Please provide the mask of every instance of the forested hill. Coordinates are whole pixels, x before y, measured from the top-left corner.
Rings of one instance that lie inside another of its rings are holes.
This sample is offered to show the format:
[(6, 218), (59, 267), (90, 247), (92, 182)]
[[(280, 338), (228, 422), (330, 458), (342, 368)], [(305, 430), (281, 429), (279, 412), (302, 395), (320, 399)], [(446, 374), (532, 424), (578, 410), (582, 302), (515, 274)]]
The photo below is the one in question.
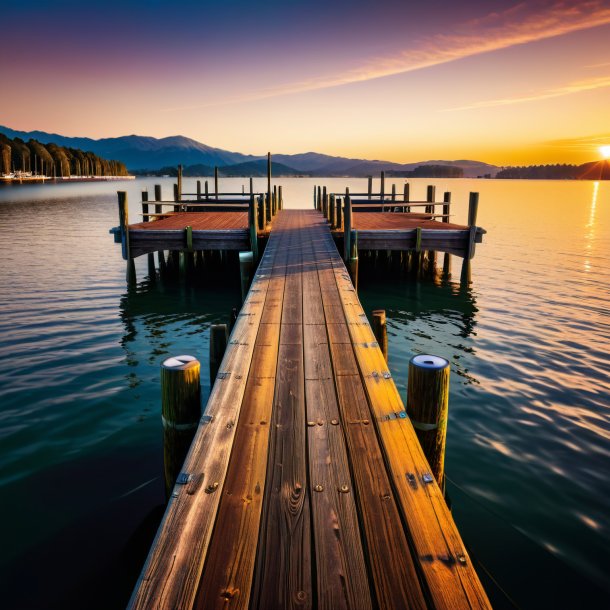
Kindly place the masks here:
[(48, 144), (43, 144), (33, 138), (26, 142), (18, 138), (11, 139), (0, 133), (0, 174), (8, 175), (15, 171), (30, 172), (34, 174), (52, 177), (87, 176), (127, 176), (128, 172), (123, 162), (112, 160), (107, 160), (92, 153), (73, 148), (60, 146), (52, 143)]
[(503, 179), (526, 179), (530, 180), (535, 179), (569, 179), (604, 180), (610, 179), (610, 163), (607, 161), (591, 162), (580, 165), (560, 164), (517, 167), (506, 167), (496, 174), (496, 178)]

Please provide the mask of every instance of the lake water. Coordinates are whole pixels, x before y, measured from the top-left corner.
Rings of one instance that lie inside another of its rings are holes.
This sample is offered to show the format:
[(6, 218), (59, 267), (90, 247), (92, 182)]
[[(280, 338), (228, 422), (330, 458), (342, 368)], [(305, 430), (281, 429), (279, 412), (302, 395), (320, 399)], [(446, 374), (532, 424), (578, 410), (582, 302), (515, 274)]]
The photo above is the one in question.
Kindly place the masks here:
[[(452, 511), (496, 608), (609, 608), (610, 526), (610, 183), (461, 180), (411, 180), (411, 198), (423, 199), (427, 182), (453, 192), (455, 222), (466, 222), (468, 191), (480, 191), (479, 224), (488, 231), (472, 265), (472, 285), (459, 286), (459, 259), (453, 259), (454, 279), (445, 282), (378, 275), (361, 276), (359, 293), (366, 310), (385, 308), (388, 316), (390, 368), (405, 399), (408, 358), (419, 352), (437, 354), (450, 359), (452, 370), (446, 471)], [(0, 187), (0, 494), (0, 586), (3, 608), (28, 609), (122, 608), (126, 604), (163, 511), (162, 438), (159, 397), (159, 363), (169, 354), (192, 353), (202, 361), (204, 395), (209, 395), (208, 342), (210, 324), (226, 321), (241, 299), (238, 273), (190, 286), (180, 282), (149, 281), (146, 256), (136, 260), (138, 284), (127, 290), (124, 261), (107, 230), (117, 224), (116, 189), (129, 191), (131, 220), (138, 218), (140, 189), (162, 182), (165, 194), (171, 193), (171, 180), (139, 179), (132, 182)], [(333, 190), (366, 190), (364, 179), (283, 179), (285, 207), (310, 207), (314, 183), (325, 183)], [(241, 190), (244, 179), (221, 180), (223, 190)], [(185, 191), (195, 191), (194, 180), (185, 179)], [(263, 179), (254, 182), (263, 191)]]

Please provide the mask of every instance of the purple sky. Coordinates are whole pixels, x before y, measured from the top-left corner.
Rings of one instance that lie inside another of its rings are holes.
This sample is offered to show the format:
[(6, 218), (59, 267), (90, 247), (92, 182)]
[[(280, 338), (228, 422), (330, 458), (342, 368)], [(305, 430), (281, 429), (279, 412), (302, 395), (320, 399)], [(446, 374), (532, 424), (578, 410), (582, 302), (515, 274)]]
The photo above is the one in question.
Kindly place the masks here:
[(135, 133), (160, 137), (181, 134), (214, 146), (251, 153), (315, 151), (406, 162), (428, 158), (475, 158), (500, 164), (596, 159), (599, 146), (610, 142), (610, 1), (567, 2), (431, 1), (424, 2), (347, 0), (246, 2), (239, 1), (170, 3), (165, 1), (33, 2), (2, 8), (4, 57), (0, 69), (3, 86), (0, 123), (19, 130), (38, 129), (76, 136), (105, 137)]

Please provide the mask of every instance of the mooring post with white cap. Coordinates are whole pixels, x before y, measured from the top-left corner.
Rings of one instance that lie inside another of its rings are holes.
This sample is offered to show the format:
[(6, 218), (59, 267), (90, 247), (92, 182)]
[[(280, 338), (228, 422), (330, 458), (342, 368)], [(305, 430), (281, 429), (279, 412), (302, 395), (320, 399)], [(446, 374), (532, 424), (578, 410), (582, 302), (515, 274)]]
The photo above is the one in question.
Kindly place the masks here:
[(431, 473), (435, 478), (440, 487), (444, 489), (444, 464), (448, 409), (450, 363), (445, 359), (437, 356), (427, 355), (419, 355), (412, 358), (409, 363), (407, 398), (407, 413), (416, 432), (418, 439), (431, 468)]
[(210, 331), (209, 354), (210, 376), (210, 385), (212, 387), (217, 376), (228, 342), (229, 336), (227, 324), (212, 324)]
[(162, 418), (164, 431), (164, 469), (166, 496), (169, 498), (181, 468), (189, 449), (201, 416), (200, 363), (195, 357), (186, 355), (167, 358), (161, 365)]

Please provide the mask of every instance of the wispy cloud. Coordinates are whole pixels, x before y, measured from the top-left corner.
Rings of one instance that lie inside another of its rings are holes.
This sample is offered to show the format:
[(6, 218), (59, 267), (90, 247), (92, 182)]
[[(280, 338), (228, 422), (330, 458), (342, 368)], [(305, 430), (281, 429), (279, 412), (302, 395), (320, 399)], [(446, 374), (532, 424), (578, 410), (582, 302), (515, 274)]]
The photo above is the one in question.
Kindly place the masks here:
[[(351, 84), (423, 69), (474, 56), (555, 37), (604, 25), (610, 24), (610, 6), (603, 0), (587, 0), (583, 2), (570, 0), (558, 1), (542, 0), (538, 2), (523, 2), (501, 12), (493, 12), (481, 17), (456, 25), (452, 34), (439, 34), (422, 39), (414, 46), (391, 55), (373, 58), (361, 65), (340, 74), (329, 74), (319, 77), (290, 83), (233, 98), (229, 103), (251, 101)], [(204, 107), (227, 103), (227, 100), (210, 101), (204, 104), (179, 108), (180, 110)]]
[(525, 96), (488, 100), (458, 107), (445, 109), (447, 111), (454, 111), (485, 108), (488, 107), (513, 105), (544, 100), (583, 92), (593, 90), (610, 87), (610, 76), (603, 76), (572, 82), (560, 87), (546, 90)]
[(599, 134), (573, 138), (566, 138), (544, 142), (543, 144), (551, 147), (574, 151), (579, 151), (584, 150), (589, 151), (600, 146), (606, 145), (610, 145), (610, 133), (605, 133), (603, 134)]

